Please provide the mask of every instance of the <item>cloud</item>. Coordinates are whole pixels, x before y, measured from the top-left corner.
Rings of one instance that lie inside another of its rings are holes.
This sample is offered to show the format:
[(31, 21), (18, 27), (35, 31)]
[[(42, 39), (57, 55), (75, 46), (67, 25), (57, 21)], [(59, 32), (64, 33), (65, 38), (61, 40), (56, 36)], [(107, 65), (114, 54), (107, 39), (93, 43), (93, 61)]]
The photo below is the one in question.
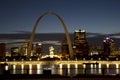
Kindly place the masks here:
[(32, 32), (28, 31), (24, 31), (18, 30), (20, 31), (12, 31), (19, 34), (30, 34)]
[(94, 37), (101, 36), (103, 35), (99, 33), (95, 33), (89, 32), (87, 34), (86, 32), (86, 37), (88, 37), (89, 38), (90, 37)]
[[(93, 33), (89, 33), (91, 32), (85, 34), (88, 36), (86, 36), (88, 44), (91, 45), (103, 45), (103, 41), (104, 37), (109, 35), (115, 42), (115, 45), (119, 46), (118, 42), (119, 44), (120, 42), (120, 33), (108, 34)], [(13, 34), (0, 34), (0, 38), (1, 42), (5, 40), (6, 42), (6, 40), (9, 41), (13, 42), (19, 40), (28, 40), (30, 37), (30, 32), (26, 31), (16, 31), (19, 33)], [(34, 40), (37, 41), (45, 41), (49, 40), (54, 41), (62, 41), (63, 37), (65, 37), (65, 34), (63, 33), (55, 34), (57, 33), (44, 33), (40, 34), (36, 33), (35, 36)], [(74, 42), (74, 36), (75, 35), (71, 34), (70, 35), (72, 42)]]

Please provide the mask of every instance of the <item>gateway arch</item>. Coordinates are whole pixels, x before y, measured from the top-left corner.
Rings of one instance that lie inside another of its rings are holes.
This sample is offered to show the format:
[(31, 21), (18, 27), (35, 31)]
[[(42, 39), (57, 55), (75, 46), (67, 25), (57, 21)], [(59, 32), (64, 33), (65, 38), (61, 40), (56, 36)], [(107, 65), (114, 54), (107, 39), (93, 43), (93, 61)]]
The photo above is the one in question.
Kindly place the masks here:
[(66, 36), (69, 50), (70, 58), (71, 59), (73, 59), (73, 52), (72, 45), (68, 31), (66, 26), (64, 22), (61, 17), (57, 14), (53, 12), (47, 12), (45, 13), (44, 13), (39, 17), (34, 25), (31, 36), (30, 37), (29, 46), (28, 47), (28, 51), (27, 55), (29, 55), (30, 56), (33, 42), (36, 29), (40, 20), (45, 16), (49, 14), (56, 16), (60, 21), (64, 29)]

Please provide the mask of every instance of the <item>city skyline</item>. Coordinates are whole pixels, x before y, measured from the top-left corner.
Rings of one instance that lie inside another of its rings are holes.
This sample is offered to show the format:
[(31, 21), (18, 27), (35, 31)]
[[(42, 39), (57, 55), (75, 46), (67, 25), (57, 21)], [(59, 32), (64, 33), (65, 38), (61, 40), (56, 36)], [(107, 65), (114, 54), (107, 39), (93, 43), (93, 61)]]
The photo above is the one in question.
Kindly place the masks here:
[[(49, 70), (50, 75), (58, 74), (59, 75), (72, 76), (71, 78), (80, 74), (81, 75), (87, 77), (86, 74), (99, 75), (105, 76), (109, 74), (114, 74), (115, 78), (117, 75), (119, 78), (120, 70), (120, 44), (119, 46), (120, 40), (120, 22), (119, 24), (120, 18), (120, 0), (0, 0), (0, 11), (1, 9), (0, 18), (0, 66), (0, 74), (4, 75), (9, 74), (17, 74), (21, 75), (26, 74), (31, 76), (31, 74), (38, 74), (47, 75), (43, 72)], [(16, 71), (20, 70), (20, 72)], [(48, 71), (47, 74), (48, 77)]]
[[(45, 12), (50, 11), (54, 12), (61, 16), (61, 19), (62, 17), (64, 21), (67, 26), (69, 33), (73, 33), (75, 29), (83, 29), (90, 33), (110, 34), (114, 34), (119, 33), (120, 23), (119, 25), (120, 18), (120, 14), (119, 16), (120, 10), (119, 12), (120, 6), (119, 4), (120, 2), (119, 0), (77, 0), (71, 0), (67, 1), (63, 0), (50, 0), (52, 1), (46, 0), (35, 0), (37, 1), (29, 0), (25, 0), (27, 1), (21, 0), (16, 0), (18, 1), (13, 0), (9, 1), (10, 0), (1, 0), (0, 7), (1, 11), (0, 20), (0, 33), (30, 33), (32, 30), (35, 23), (37, 19), (41, 14)], [(56, 17), (49, 15), (43, 18), (39, 24), (36, 33), (62, 33), (65, 31), (60, 27), (62, 26)], [(117, 35), (117, 38), (119, 38), (119, 35)]]

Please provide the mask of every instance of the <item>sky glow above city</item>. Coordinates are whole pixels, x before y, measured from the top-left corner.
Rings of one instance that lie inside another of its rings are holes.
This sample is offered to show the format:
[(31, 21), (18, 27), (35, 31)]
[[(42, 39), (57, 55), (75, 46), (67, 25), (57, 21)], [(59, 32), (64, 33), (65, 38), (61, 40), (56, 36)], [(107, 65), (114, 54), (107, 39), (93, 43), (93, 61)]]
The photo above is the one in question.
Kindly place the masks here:
[[(5, 33), (30, 33), (32, 30), (35, 23), (39, 16), (46, 12), (50, 11), (53, 12), (57, 13), (64, 21), (67, 27), (69, 32), (72, 33), (77, 29), (83, 29), (87, 31), (85, 32), (98, 33), (104, 34), (119, 33), (120, 31), (120, 0), (0, 0), (0, 34)], [(36, 33), (63, 33), (64, 31), (62, 26), (60, 22), (57, 18), (56, 16), (51, 15), (47, 15), (43, 17), (43, 18), (39, 23)]]

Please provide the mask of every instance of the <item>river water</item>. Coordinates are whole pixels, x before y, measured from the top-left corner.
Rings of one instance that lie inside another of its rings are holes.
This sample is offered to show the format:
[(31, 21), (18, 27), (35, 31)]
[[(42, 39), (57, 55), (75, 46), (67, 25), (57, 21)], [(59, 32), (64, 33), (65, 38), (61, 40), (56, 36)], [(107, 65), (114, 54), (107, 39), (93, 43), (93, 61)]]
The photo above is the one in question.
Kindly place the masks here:
[[(79, 74), (120, 74), (120, 69), (115, 67), (117, 66), (115, 65), (109, 65), (109, 67), (105, 64), (100, 65), (94, 64), (95, 65), (91, 64), (82, 65), (84, 64), (77, 65), (79, 64), (76, 65), (74, 64), (69, 65), (71, 64), (63, 64), (65, 65), (61, 64), (57, 65), (56, 64), (46, 65), (36, 64), (38, 65), (31, 65), (33, 64), (26, 65), (20, 64), (22, 65), (10, 65), (6, 66), (6, 67), (5, 69), (10, 71), (10, 74), (57, 74), (67, 76), (71, 76), (71, 77), (76, 75)], [(50, 71), (46, 73), (43, 72), (46, 71)]]

